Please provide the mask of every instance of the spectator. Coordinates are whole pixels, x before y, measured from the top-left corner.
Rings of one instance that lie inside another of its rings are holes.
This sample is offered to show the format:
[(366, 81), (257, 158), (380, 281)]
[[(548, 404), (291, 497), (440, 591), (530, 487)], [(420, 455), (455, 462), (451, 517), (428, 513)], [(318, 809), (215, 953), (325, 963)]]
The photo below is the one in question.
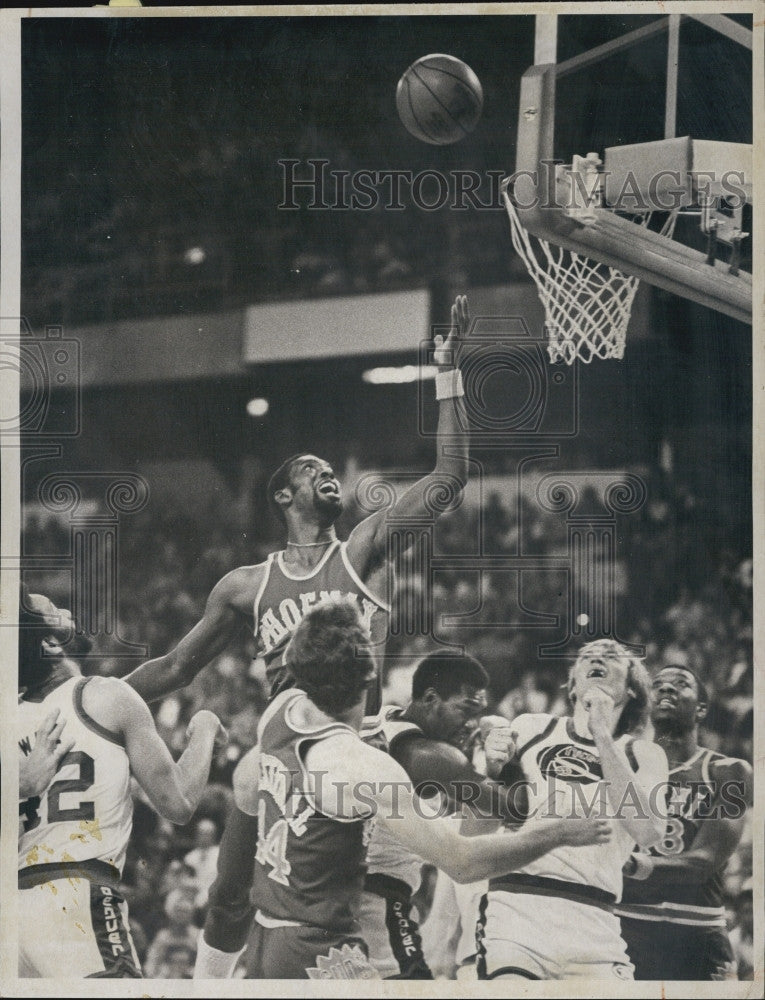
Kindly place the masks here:
[(219, 836), (217, 826), (211, 819), (203, 818), (196, 823), (195, 834), (195, 848), (187, 853), (184, 859), (185, 863), (196, 875), (197, 890), (194, 902), (196, 907), (200, 909), (206, 906), (207, 902), (209, 889), (216, 876), (219, 848), (218, 844)]
[(170, 892), (165, 902), (166, 925), (158, 931), (148, 950), (143, 974), (148, 978), (168, 978), (168, 968), (177, 969), (179, 962), (179, 949), (185, 953), (191, 970), (193, 968), (200, 929), (193, 924), (195, 912), (193, 902), (185, 891), (176, 889)]

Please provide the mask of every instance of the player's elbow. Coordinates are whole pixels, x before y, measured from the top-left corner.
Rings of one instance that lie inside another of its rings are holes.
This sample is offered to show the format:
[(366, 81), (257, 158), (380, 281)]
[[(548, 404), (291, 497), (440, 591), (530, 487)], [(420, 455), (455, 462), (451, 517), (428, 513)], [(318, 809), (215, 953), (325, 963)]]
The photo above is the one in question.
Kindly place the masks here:
[(191, 819), (195, 810), (194, 804), (188, 800), (185, 796), (180, 795), (170, 800), (169, 798), (159, 810), (163, 818), (167, 820), (175, 825), (182, 826), (186, 825)]
[(471, 849), (471, 843), (468, 838), (460, 837), (460, 842), (449, 853), (445, 863), (439, 865), (453, 881), (459, 884), (466, 884), (478, 881), (486, 875), (482, 868), (477, 867), (475, 855)]

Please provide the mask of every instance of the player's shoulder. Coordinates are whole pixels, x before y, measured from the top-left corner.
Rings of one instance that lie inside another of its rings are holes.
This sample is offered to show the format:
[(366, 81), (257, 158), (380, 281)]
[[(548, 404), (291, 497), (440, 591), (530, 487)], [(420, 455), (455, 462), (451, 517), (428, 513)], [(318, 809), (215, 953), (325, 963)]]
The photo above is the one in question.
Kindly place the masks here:
[(245, 565), (234, 568), (219, 579), (210, 594), (207, 606), (209, 612), (212, 608), (224, 606), (232, 607), (243, 613), (250, 614), (253, 606), (267, 575), (270, 562), (270, 558), (265, 561), (252, 565)]
[(337, 728), (322, 733), (321, 737), (311, 741), (306, 752), (306, 763), (311, 759), (325, 759), (332, 764), (333, 770), (340, 769), (346, 770), (354, 765), (356, 759), (365, 757), (368, 752), (379, 753), (376, 749), (363, 741), (358, 733), (343, 725), (338, 724)]
[(377, 786), (384, 782), (397, 781), (402, 777), (402, 769), (386, 752), (360, 739), (356, 732), (338, 730), (311, 745), (305, 754), (305, 763), (309, 772), (325, 776), (329, 780), (321, 786), (328, 784), (357, 788), (363, 783), (366, 787)]
[(271, 561), (270, 557), (257, 564), (239, 566), (231, 570), (222, 577), (215, 586), (215, 590), (239, 592), (243, 590), (252, 589), (254, 595), (263, 580)]
[(709, 751), (708, 764), (710, 775), (718, 780), (734, 781), (734, 780), (750, 782), (753, 776), (753, 769), (751, 764), (745, 760), (725, 755), (716, 751)]
[(120, 678), (100, 676), (85, 678), (76, 698), (75, 706), (78, 713), (87, 725), (103, 735), (115, 742), (122, 742), (122, 735), (137, 712), (143, 714), (148, 713), (148, 706), (133, 688)]
[(528, 741), (549, 731), (551, 732), (560, 721), (559, 717), (546, 713), (523, 713), (515, 717), (512, 722), (507, 724), (517, 735), (517, 745), (521, 750)]
[(636, 763), (640, 766), (648, 765), (654, 768), (658, 768), (668, 772), (668, 760), (663, 747), (642, 735), (636, 736), (629, 734), (624, 734), (620, 740), (629, 758), (634, 757)]
[(83, 679), (82, 696), (83, 703), (87, 702), (93, 704), (104, 702), (110, 704), (116, 701), (132, 700), (141, 697), (123, 679), (110, 676), (94, 675)]

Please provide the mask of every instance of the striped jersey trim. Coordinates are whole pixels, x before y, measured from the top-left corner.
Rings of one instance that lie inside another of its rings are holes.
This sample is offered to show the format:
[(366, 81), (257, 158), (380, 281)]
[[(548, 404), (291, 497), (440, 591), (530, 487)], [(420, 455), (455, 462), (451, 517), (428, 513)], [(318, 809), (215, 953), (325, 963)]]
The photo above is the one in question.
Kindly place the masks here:
[(273, 565), (275, 553), (271, 552), (268, 556), (264, 564), (264, 569), (263, 578), (254, 598), (253, 605), (253, 633), (257, 641), (258, 634), (260, 603), (270, 578), (271, 572)]
[(689, 926), (706, 927), (720, 927), (725, 928), (727, 924), (724, 907), (707, 907), (663, 902), (654, 904), (618, 904), (615, 908), (616, 915), (625, 918), (655, 922), (664, 922)]
[(106, 740), (125, 750), (125, 743), (121, 735), (110, 730), (99, 723), (88, 714), (83, 705), (83, 695), (85, 686), (94, 678), (86, 677), (80, 680), (76, 686), (73, 695), (73, 704), (76, 713), (83, 725)]
[(391, 606), (373, 593), (360, 577), (352, 565), (347, 554), (347, 541), (343, 541), (340, 545), (341, 558), (346, 570), (353, 581), (357, 585), (364, 595), (386, 613), (390, 614), (391, 610)]
[(120, 882), (120, 872), (116, 867), (97, 859), (86, 859), (88, 860), (31, 865), (18, 871), (18, 889), (29, 889), (47, 882), (65, 878), (83, 878), (117, 889)]
[(257, 909), (255, 915), (255, 919), (258, 924), (265, 928), (270, 929), (285, 927), (296, 927), (307, 926), (299, 922), (274, 918), (269, 916), (259, 909)]
[(412, 889), (408, 883), (396, 877), (381, 872), (369, 873), (365, 876), (364, 891), (388, 899), (411, 901)]
[(327, 550), (313, 569), (307, 574), (302, 576), (291, 573), (284, 562), (285, 549), (276, 553), (275, 560), (279, 569), (286, 578), (293, 581), (301, 582), (309, 580), (315, 577), (325, 565), (329, 559), (338, 549), (341, 543), (335, 538), (328, 546)]
[(681, 763), (674, 767), (669, 769), (669, 773), (670, 775), (679, 771), (685, 770), (691, 767), (701, 756), (705, 752), (705, 748), (699, 747), (695, 753), (686, 761)]
[(511, 873), (496, 879), (492, 879), (489, 886), (489, 892), (501, 891), (569, 899), (576, 902), (594, 906), (613, 913), (615, 899), (614, 895), (597, 887), (579, 883), (574, 883), (550, 878), (519, 873)]
[(624, 750), (631, 768), (635, 773), (640, 769), (636, 758), (634, 752), (633, 744), (635, 739), (631, 738), (624, 746)]
[(534, 746), (549, 736), (560, 720), (556, 717), (551, 717), (549, 721), (541, 732), (530, 738), (522, 747), (517, 750), (516, 758), (519, 762), (524, 754)]

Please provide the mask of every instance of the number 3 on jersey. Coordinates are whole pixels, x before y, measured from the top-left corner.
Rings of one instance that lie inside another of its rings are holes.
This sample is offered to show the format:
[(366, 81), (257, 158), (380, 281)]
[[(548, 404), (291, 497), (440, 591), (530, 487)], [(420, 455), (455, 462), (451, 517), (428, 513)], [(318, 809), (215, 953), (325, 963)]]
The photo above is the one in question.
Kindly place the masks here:
[(255, 857), (258, 862), (265, 866), (270, 866), (272, 870), (268, 872), (268, 877), (285, 886), (289, 886), (289, 876), (291, 872), (291, 865), (286, 856), (287, 841), (289, 828), (286, 819), (277, 819), (266, 832), (265, 802), (261, 800), (258, 807), (258, 829), (265, 832), (259, 836)]
[(684, 827), (682, 821), (676, 817), (669, 817), (667, 821), (667, 826), (661, 842), (655, 845), (651, 848), (639, 848), (640, 852), (649, 856), (657, 854), (664, 856), (672, 856), (681, 853), (685, 849), (684, 834)]
[(667, 827), (662, 841), (654, 847), (659, 853), (665, 856), (675, 855), (681, 853), (684, 849), (684, 827), (682, 821), (676, 817), (670, 817), (667, 823)]

